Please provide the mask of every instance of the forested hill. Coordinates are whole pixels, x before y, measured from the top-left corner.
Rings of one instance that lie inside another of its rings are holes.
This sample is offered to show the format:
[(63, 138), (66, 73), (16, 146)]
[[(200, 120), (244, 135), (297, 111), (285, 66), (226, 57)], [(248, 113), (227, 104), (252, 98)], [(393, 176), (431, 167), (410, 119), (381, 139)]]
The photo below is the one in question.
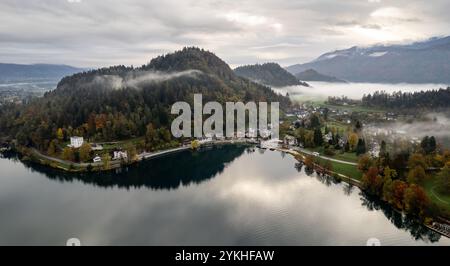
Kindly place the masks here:
[(298, 79), (279, 65), (275, 63), (266, 63), (261, 65), (260, 64), (243, 66), (239, 67), (235, 69), (235, 73), (240, 76), (247, 78), (259, 83), (271, 86), (278, 87), (300, 85), (305, 86), (309, 86), (307, 83), (299, 81)]
[(338, 79), (337, 78), (321, 74), (316, 71), (312, 69), (308, 69), (308, 70), (299, 73), (295, 75), (299, 80), (308, 81), (319, 81), (323, 82), (340, 83), (346, 83), (346, 81)]
[(378, 91), (372, 94), (365, 95), (362, 99), (362, 103), (366, 106), (379, 107), (405, 109), (411, 109), (424, 108), (428, 109), (441, 108), (450, 108), (450, 86), (446, 89), (433, 90), (429, 91), (424, 91), (409, 93), (396, 92), (391, 94), (382, 91), (380, 92)]
[(83, 69), (65, 65), (36, 64), (32, 65), (8, 64), (0, 63), (0, 81), (18, 81), (38, 79), (45, 79), (58, 80), (65, 76), (75, 73), (80, 72), (85, 70)]
[(21, 145), (29, 145), (45, 150), (51, 140), (59, 138), (57, 132), (60, 127), (66, 140), (68, 136), (77, 135), (97, 141), (110, 141), (131, 138), (145, 135), (149, 125), (156, 129), (169, 130), (171, 121), (170, 106), (177, 101), (186, 101), (193, 105), (193, 93), (202, 93), (204, 102), (213, 100), (221, 102), (232, 101), (255, 101), (280, 102), (281, 108), (290, 106), (289, 98), (274, 93), (271, 89), (235, 75), (228, 65), (212, 53), (196, 48), (186, 48), (174, 53), (155, 58), (148, 64), (138, 68), (118, 66), (76, 74), (62, 79), (57, 88), (44, 96), (26, 105), (0, 109), (0, 133), (12, 138), (17, 138)]

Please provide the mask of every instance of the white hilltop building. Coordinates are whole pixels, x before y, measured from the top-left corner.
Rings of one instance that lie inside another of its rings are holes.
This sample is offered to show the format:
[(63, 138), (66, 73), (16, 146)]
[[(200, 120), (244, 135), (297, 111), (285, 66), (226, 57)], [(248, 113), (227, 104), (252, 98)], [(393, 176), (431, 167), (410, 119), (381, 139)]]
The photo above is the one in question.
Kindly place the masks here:
[(75, 136), (76, 137), (71, 137), (70, 140), (70, 144), (67, 146), (74, 148), (79, 148), (83, 145), (84, 141), (83, 137), (79, 137)]

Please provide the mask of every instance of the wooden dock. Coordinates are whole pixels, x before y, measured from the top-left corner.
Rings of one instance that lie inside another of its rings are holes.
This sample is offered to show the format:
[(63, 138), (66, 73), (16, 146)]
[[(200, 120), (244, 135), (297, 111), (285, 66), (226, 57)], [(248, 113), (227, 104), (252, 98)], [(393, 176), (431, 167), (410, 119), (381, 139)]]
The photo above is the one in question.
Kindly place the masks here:
[(448, 238), (450, 238), (450, 225), (446, 224), (443, 224), (435, 222), (431, 225), (425, 225), (426, 227), (435, 232)]

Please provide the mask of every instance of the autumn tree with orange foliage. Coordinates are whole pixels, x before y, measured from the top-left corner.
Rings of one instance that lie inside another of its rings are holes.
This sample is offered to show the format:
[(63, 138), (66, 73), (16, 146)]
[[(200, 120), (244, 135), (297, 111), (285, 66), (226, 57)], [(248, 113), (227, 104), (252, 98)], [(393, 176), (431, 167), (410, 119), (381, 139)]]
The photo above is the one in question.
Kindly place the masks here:
[(310, 168), (310, 169), (314, 168), (314, 157), (309, 155), (307, 156), (306, 156), (305, 160), (304, 164), (305, 162), (306, 167)]
[(382, 194), (383, 184), (383, 178), (379, 173), (379, 169), (376, 167), (370, 167), (367, 172), (363, 175), (362, 182), (364, 188), (371, 194), (380, 196)]
[(392, 204), (393, 204), (395, 208), (402, 210), (404, 209), (404, 198), (405, 192), (408, 187), (408, 184), (405, 182), (400, 180), (397, 180), (393, 181), (393, 193)]
[(422, 218), (425, 218), (426, 216), (429, 204), (429, 199), (426, 193), (423, 188), (415, 184), (411, 184), (404, 192), (404, 204), (405, 210), (409, 213), (414, 214)]

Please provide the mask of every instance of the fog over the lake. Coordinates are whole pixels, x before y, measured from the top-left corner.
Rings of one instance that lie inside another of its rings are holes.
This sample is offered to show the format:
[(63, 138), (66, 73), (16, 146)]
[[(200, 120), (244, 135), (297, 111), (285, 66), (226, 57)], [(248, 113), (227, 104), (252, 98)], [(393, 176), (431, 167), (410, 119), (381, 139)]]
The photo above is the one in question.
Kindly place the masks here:
[(316, 82), (308, 82), (312, 87), (296, 86), (291, 86), (279, 88), (272, 88), (277, 92), (284, 94), (288, 93), (295, 100), (321, 100), (326, 99), (330, 96), (346, 96), (352, 99), (361, 99), (364, 94), (373, 93), (377, 91), (384, 91), (390, 93), (401, 91), (404, 92), (412, 92), (419, 91), (436, 90), (442, 88), (446, 88), (450, 85), (442, 84), (405, 84), (407, 83), (396, 84), (360, 83), (338, 83)]

